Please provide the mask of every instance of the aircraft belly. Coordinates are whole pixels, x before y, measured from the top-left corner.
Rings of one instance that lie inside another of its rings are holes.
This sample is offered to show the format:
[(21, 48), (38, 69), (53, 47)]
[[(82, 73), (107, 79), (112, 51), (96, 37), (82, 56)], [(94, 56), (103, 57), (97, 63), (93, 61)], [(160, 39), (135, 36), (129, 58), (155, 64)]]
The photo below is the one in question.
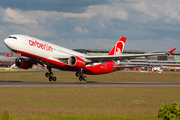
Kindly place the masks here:
[(46, 63), (48, 64), (52, 67), (57, 69), (71, 71), (80, 71), (81, 68), (71, 66), (67, 64), (57, 61), (49, 59), (44, 59), (44, 62), (48, 62)]
[(113, 64), (100, 64), (98, 65), (92, 66), (88, 66), (83, 68), (83, 73), (85, 74), (89, 74), (93, 75), (102, 74), (109, 73), (114, 71), (113, 66)]

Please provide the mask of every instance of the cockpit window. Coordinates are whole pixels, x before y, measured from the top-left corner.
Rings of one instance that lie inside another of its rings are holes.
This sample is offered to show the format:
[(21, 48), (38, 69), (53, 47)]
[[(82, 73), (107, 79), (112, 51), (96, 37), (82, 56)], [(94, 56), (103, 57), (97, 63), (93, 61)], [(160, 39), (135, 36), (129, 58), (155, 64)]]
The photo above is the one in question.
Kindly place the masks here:
[(7, 37), (9, 38), (18, 39), (15, 37), (11, 36)]

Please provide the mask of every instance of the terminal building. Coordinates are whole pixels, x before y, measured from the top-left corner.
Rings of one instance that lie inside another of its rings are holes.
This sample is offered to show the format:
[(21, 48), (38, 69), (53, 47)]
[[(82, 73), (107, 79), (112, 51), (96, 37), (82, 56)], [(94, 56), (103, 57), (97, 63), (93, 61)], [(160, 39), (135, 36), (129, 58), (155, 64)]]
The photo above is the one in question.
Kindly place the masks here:
[[(140, 65), (151, 64), (157, 65), (172, 66), (180, 67), (180, 54), (179, 52), (175, 52), (171, 55), (157, 56), (153, 56), (145, 58), (146, 57), (140, 57), (135, 59), (119, 61), (123, 64), (138, 65), (136, 64)], [(96, 56), (96, 55), (100, 56), (104, 55), (108, 55), (108, 54), (110, 50), (102, 49), (74, 49), (75, 51), (83, 53), (89, 55)], [(14, 61), (8, 61), (5, 59), (3, 58), (5, 57), (7, 53), (3, 52), (4, 53), (0, 53), (0, 67), (9, 67), (14, 64)], [(123, 54), (144, 54), (148, 53), (147, 51), (131, 50), (125, 50), (124, 49)], [(10, 53), (10, 57), (16, 57), (16, 54), (12, 52)]]
[(15, 62), (14, 60), (10, 60), (6, 58), (6, 54), (8, 53), (4, 52), (1, 52), (0, 55), (0, 68), (8, 68), (12, 66)]

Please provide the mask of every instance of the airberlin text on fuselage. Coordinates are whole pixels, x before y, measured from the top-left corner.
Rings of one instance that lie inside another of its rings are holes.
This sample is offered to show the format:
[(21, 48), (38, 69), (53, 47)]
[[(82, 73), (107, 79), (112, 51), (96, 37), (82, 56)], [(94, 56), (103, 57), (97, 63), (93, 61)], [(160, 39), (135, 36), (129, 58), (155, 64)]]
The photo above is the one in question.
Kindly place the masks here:
[(42, 44), (44, 43), (40, 43), (36, 40), (29, 40), (29, 45), (32, 46), (43, 49), (47, 51), (53, 52), (53, 48), (46, 43)]

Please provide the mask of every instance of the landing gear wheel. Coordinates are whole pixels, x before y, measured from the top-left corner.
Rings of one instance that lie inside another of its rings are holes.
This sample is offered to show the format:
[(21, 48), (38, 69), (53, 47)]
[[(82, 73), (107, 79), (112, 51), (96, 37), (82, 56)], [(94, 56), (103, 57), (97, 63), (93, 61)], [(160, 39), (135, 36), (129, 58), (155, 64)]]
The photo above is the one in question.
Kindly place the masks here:
[(79, 77), (80, 76), (80, 72), (76, 72), (76, 77)]
[(48, 71), (45, 75), (46, 77), (50, 77), (49, 78), (50, 83), (52, 81), (56, 81), (58, 79), (54, 76), (53, 75), (53, 74), (51, 66), (47, 66)]
[(48, 72), (44, 75), (47, 77), (50, 77), (50, 74)]
[(79, 78), (79, 81), (82, 81), (83, 79), (81, 75)]
[(84, 75), (83, 80), (86, 81), (87, 79), (86, 75), (85, 77)]
[(56, 77), (52, 77), (52, 80), (55, 82), (57, 78)]
[(49, 79), (50, 83), (53, 79), (52, 76), (50, 76)]
[(81, 68), (81, 70), (76, 72), (75, 76), (76, 74), (76, 77), (79, 77), (79, 81), (83, 81), (81, 80), (86, 81), (87, 79), (87, 77), (86, 76), (82, 76), (84, 75), (83, 72), (83, 68)]

